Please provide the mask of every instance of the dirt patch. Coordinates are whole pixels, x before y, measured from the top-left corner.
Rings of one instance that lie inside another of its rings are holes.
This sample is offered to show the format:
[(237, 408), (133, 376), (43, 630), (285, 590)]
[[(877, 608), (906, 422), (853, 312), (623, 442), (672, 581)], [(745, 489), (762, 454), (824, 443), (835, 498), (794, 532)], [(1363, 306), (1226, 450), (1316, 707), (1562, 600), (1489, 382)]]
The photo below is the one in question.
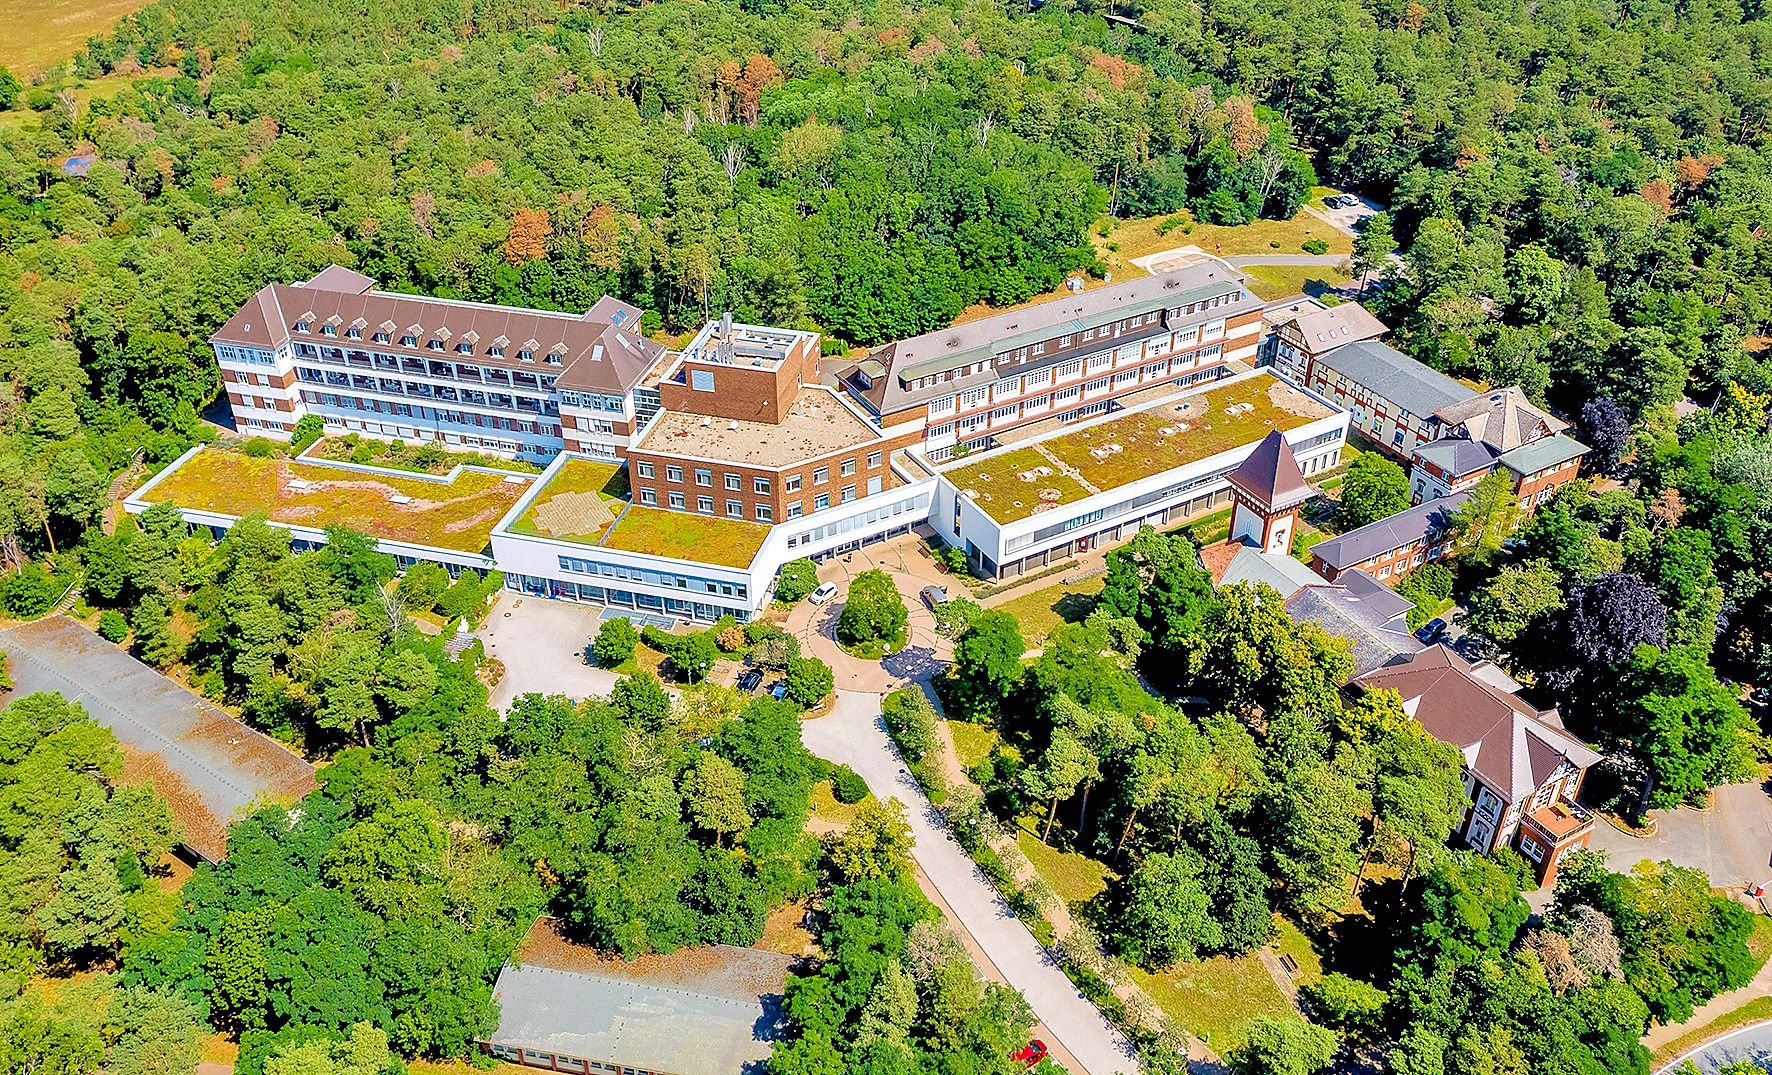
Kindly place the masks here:
[(1277, 381), (1268, 388), (1267, 395), (1273, 405), (1293, 416), (1314, 419), (1322, 416), (1322, 406), (1302, 391), (1285, 383)]

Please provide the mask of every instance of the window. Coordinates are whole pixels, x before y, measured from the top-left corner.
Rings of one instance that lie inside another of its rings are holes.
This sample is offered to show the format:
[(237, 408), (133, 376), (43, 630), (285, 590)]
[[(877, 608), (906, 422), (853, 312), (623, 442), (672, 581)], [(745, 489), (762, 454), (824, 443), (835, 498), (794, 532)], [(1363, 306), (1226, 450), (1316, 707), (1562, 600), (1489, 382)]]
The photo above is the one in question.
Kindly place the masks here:
[(417, 347), (417, 342), (416, 337), (409, 335), (403, 335), (400, 339), (400, 345), (407, 347)]
[(813, 480), (815, 484), (823, 484), (828, 482), (829, 474), (829, 470), (828, 466), (816, 468), (813, 474)]
[(869, 469), (880, 467), (882, 461), (882, 452), (878, 450), (868, 453), (866, 464)]
[(1059, 345), (1061, 348), (1071, 346), (1074, 337), (1070, 334), (1065, 334), (1060, 337), (1059, 341)]
[(867, 486), (868, 495), (872, 495), (881, 492), (882, 484), (882, 479), (878, 476), (868, 477)]
[(685, 508), (685, 501), (684, 494), (679, 491), (669, 491), (668, 496), (669, 507), (680, 509)]
[(503, 357), (505, 353), (505, 348), (500, 345), (494, 345), (488, 348), (488, 355), (495, 357)]
[(712, 496), (698, 496), (698, 511), (703, 513), (710, 514), (714, 513), (714, 501)]
[(735, 499), (726, 499), (726, 512), (729, 517), (738, 518), (742, 518), (743, 514), (743, 505), (742, 501)]
[(724, 474), (724, 482), (725, 488), (729, 491), (738, 491), (741, 489), (742, 479), (740, 475), (731, 473)]
[(853, 485), (845, 485), (841, 491), (840, 502), (845, 503), (852, 502), (855, 498), (856, 487)]
[(640, 477), (651, 478), (654, 476), (654, 467), (652, 463), (648, 461), (637, 461), (637, 472)]
[(352, 326), (347, 329), (347, 336), (352, 339), (360, 340), (363, 336), (360, 328), (356, 326)]
[[(769, 495), (771, 491), (771, 479), (764, 477), (755, 477), (753, 483), (754, 492), (758, 495)], [(798, 488), (798, 478), (796, 476), (790, 480), (794, 483), (793, 488)]]
[(829, 507), (830, 501), (829, 493), (820, 493), (815, 496), (814, 503), (814, 511), (824, 510)]
[(705, 370), (690, 370), (690, 387), (695, 391), (710, 392), (715, 391), (714, 375), (713, 371)]
[(784, 478), (784, 491), (790, 493), (799, 491), (802, 483), (802, 477), (798, 474), (793, 474)]
[(298, 320), (294, 326), (294, 331), (307, 334), (310, 330), (310, 323), (305, 320)]
[(642, 488), (640, 491), (641, 502), (646, 505), (656, 505), (657, 502), (655, 489), (650, 488)]
[(756, 507), (756, 517), (759, 522), (772, 522), (772, 506), (767, 504), (758, 504)]
[(321, 335), (329, 337), (336, 337), (337, 333), (336, 325), (328, 324), (324, 324), (321, 328)]
[[(786, 519), (792, 519), (800, 518), (803, 514), (803, 504), (797, 501), (789, 503), (786, 507)], [(763, 510), (765, 506), (759, 505), (759, 511)]]
[(854, 475), (856, 471), (856, 461), (853, 459), (842, 460), (840, 467), (840, 474), (845, 477)]
[(563, 364), (563, 355), (558, 352), (550, 352), (546, 357), (546, 363), (550, 365), (558, 366)]
[(710, 469), (702, 468), (696, 468), (694, 472), (695, 478), (695, 484), (702, 487), (712, 487), (712, 474)]
[(385, 343), (389, 343), (389, 335), (383, 331), (378, 331), (374, 333), (372, 338), (374, 342)]
[(677, 483), (681, 483), (683, 479), (682, 473), (682, 469), (680, 465), (666, 465), (666, 476), (668, 481)]

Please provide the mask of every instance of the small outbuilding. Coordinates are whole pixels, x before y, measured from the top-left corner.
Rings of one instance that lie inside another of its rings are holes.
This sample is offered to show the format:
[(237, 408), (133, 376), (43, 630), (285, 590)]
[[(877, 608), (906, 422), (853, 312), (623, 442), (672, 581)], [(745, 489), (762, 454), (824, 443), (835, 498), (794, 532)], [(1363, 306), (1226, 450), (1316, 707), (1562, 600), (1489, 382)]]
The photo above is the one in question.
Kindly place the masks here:
[(555, 919), (538, 918), (498, 977), (494, 993), (500, 1009), (499, 1027), (483, 1044), (492, 1057), (543, 1070), (608, 1075), (761, 1075), (781, 1026), (781, 1004), (794, 957), (758, 949), (726, 945), (703, 946), (630, 960), (606, 955), (568, 939)]

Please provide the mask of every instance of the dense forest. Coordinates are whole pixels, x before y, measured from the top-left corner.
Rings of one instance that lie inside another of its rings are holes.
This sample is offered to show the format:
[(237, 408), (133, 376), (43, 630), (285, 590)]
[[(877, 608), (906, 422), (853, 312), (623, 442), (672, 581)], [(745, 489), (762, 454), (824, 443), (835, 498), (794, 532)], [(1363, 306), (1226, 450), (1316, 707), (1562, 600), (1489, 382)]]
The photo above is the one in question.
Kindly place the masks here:
[[(1470, 532), (1456, 576), (1437, 580), (1531, 691), (1606, 750), (1620, 811), (1695, 801), (1764, 760), (1756, 688), (1772, 679), (1772, 68), (1762, 13), (1728, 2), (1158, 0), (1116, 7), (1138, 26), (1108, 23), (1097, 6), (664, 1), (635, 7), (532, 1), (155, 0), (73, 59), (83, 75), (133, 82), (115, 96), (80, 97), (52, 72), (29, 86), (0, 75), (0, 610), (37, 616), (78, 576), (109, 635), (332, 763), (299, 822), (263, 814), (242, 823), (222, 867), (200, 869), (175, 901), (159, 897), (153, 863), (173, 835), (160, 806), (116, 783), (115, 747), (72, 706), (22, 698), (0, 713), (0, 874), (27, 929), (9, 930), (0, 967), (9, 1066), (171, 1071), (191, 1061), (201, 1025), (239, 1037), (243, 1072), (380, 1074), (397, 1056), (460, 1054), (489, 1018), (488, 991), (516, 936), (543, 909), (624, 954), (724, 938), (753, 940), (764, 912), (816, 892), (829, 960), (791, 991), (778, 1070), (996, 1071), (1027, 1010), (1008, 992), (979, 987), (906, 878), (902, 829), (888, 813), (823, 848), (803, 834), (818, 765), (798, 744), (795, 707), (713, 693), (674, 706), (655, 681), (581, 704), (526, 698), (503, 723), (492, 713), (472, 659), (456, 661), (403, 624), (388, 600), (392, 564), (355, 534), (294, 554), (260, 521), (215, 546), (188, 537), (164, 512), (106, 536), (97, 526), (111, 478), (140, 454), (149, 468), (213, 433), (200, 419), (219, 385), (205, 338), (251, 291), (338, 261), (392, 289), (573, 310), (610, 291), (646, 309), (663, 334), (711, 313), (823, 329), (838, 343), (870, 345), (946, 324), (966, 306), (1032, 298), (1074, 272), (1099, 273), (1103, 217), (1184, 213), (1225, 224), (1291, 216), (1320, 177), (1389, 204), (1399, 257), (1370, 301), (1413, 355), (1453, 374), (1518, 385), (1577, 421), (1600, 491), (1565, 491), (1504, 545), (1518, 507), (1488, 489), (1461, 523)], [(994, 810), (1043, 817), (1062, 841), (1123, 871), (1085, 917), (1117, 957), (1153, 967), (1266, 942), (1272, 910), (1320, 921), (1362, 887), (1390, 929), (1326, 937), (1333, 966), (1307, 1002), (1317, 1025), (1278, 1028), (1238, 1060), (1243, 1070), (1312, 1070), (1336, 1049), (1377, 1050), (1394, 1068), (1585, 1074), (1646, 1069), (1639, 1033), (1752, 974), (1739, 910), (1688, 871), (1572, 864), (1540, 926), (1527, 929), (1519, 861), (1454, 854), (1443, 847), (1460, 803), (1447, 753), (1380, 697), (1353, 702), (1339, 694), (1348, 660), (1332, 639), (1293, 624), (1258, 590), (1213, 593), (1188, 544), (1151, 534), (1116, 557), (1096, 620), (1060, 630), (1029, 665), (1013, 621), (981, 618), (946, 686), (950, 714), (998, 722), (1021, 759), (999, 755), (980, 773)], [(412, 576), (393, 591), (416, 610), (471, 608), (491, 580)], [(50, 1003), (21, 985), (34, 972), (99, 969)], [(1149, 693), (1144, 682), (1205, 701), (1185, 711)]]

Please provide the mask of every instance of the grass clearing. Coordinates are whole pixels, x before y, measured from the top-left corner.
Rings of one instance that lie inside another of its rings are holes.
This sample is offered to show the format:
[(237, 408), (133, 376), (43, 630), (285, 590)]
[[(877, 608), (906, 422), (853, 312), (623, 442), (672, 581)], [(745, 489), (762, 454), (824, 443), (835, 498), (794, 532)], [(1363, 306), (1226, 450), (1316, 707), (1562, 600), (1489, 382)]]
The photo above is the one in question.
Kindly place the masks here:
[(1243, 1042), (1251, 1024), (1260, 1016), (1283, 1017), (1297, 1014), (1254, 953), (1236, 957), (1217, 957), (1193, 963), (1184, 963), (1157, 975), (1131, 967), (1133, 978), (1166, 1013), (1221, 1055)]
[(1096, 597), (1105, 586), (1106, 574), (1099, 574), (1075, 583), (1062, 583), (1029, 592), (993, 607), (994, 611), (1006, 612), (1017, 620), (1030, 646), (1039, 647), (1051, 632), (1061, 624), (1082, 622), (1094, 607)]
[(379, 538), (465, 552), (484, 551), (493, 527), (529, 487), (529, 481), (481, 472), (465, 472), (449, 483), (382, 473), (362, 473), (211, 447), (203, 449), (161, 479), (149, 492), (149, 503), (172, 502), (184, 507), (238, 518), (263, 512), (274, 522), (317, 528), (339, 525)]
[(1303, 243), (1315, 239), (1327, 243), (1329, 254), (1350, 254), (1353, 239), (1303, 209), (1290, 220), (1257, 220), (1245, 225), (1227, 226), (1197, 222), (1187, 212), (1124, 220), (1114, 224), (1105, 238), (1091, 232), (1097, 247), (1116, 280), (1145, 273), (1132, 263), (1133, 259), (1189, 245), (1220, 257), (1304, 254)]
[(1332, 266), (1318, 265), (1249, 265), (1242, 268), (1249, 290), (1262, 299), (1271, 301), (1300, 294), (1314, 295), (1326, 305), (1337, 305), (1343, 300), (1331, 290), (1354, 282)]
[(631, 506), (602, 539), (603, 547), (736, 568), (749, 566), (770, 531), (770, 525), (700, 515), (682, 511)]
[(1061, 899), (1069, 906), (1086, 902), (1102, 892), (1116, 875), (1104, 864), (1085, 855), (1053, 848), (1038, 839), (1038, 829), (1044, 818), (1024, 817), (1018, 821), (1016, 836), (1017, 845), (1039, 874), (1044, 877)]
[(1299, 973), (1295, 980), (1299, 986), (1308, 985), (1320, 979), (1323, 974), (1322, 958), (1312, 941), (1288, 918), (1276, 913), (1274, 917), (1275, 935), (1272, 945), (1281, 956), (1290, 956), (1298, 966)]
[(841, 803), (835, 798), (832, 780), (826, 779), (814, 784), (811, 791), (812, 817), (823, 823), (838, 828), (846, 828), (853, 820), (856, 813), (862, 804), (872, 799), (871, 795), (863, 799), (862, 803), (850, 804)]
[(970, 769), (989, 757), (994, 747), (1001, 742), (1001, 736), (996, 730), (980, 724), (950, 719), (946, 723), (953, 742), (956, 755), (963, 768)]
[(65, 62), (93, 36), (107, 31), (121, 18), (144, 6), (146, 0), (0, 0), (0, 26), (9, 27), (9, 33), (0, 36), (0, 63), (10, 68), (28, 84), (29, 76), (45, 68)]

